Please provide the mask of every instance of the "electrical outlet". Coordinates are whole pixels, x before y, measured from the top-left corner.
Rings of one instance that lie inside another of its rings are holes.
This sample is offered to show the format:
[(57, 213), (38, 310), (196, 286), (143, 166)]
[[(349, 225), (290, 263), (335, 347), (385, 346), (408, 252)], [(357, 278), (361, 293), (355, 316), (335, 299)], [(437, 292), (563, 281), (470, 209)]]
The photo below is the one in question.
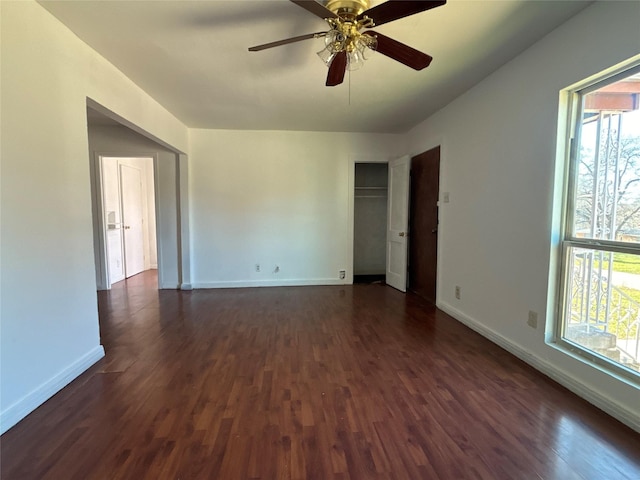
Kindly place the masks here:
[(260, 268), (260, 264), (256, 264), (255, 266), (255, 270), (256, 272), (260, 272), (261, 271)]
[(346, 275), (346, 271), (344, 270), (340, 270), (339, 273), (339, 278), (343, 280), (344, 278), (345, 280)]
[(529, 311), (528, 316), (527, 324), (531, 327), (535, 329), (537, 328), (538, 322), (538, 313), (534, 311)]
[(449, 203), (450, 199), (450, 193), (448, 192), (444, 192), (443, 197), (443, 198), (444, 203)]
[(461, 297), (461, 290), (460, 286), (455, 286), (455, 298), (459, 300)]

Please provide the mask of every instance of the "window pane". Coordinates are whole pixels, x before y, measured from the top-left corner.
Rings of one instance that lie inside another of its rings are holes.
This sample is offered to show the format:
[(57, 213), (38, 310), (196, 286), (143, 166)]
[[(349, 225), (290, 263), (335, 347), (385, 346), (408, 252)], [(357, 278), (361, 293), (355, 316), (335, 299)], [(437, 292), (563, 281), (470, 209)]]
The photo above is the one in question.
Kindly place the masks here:
[(573, 236), (581, 238), (602, 239), (636, 243), (640, 243), (640, 109), (640, 75), (636, 74), (591, 92), (583, 97), (583, 115), (577, 155)]
[(640, 371), (639, 343), (640, 303), (640, 255), (618, 253), (582, 248), (570, 248), (565, 321), (563, 331), (563, 338), (581, 346), (588, 350), (606, 357), (632, 370)]

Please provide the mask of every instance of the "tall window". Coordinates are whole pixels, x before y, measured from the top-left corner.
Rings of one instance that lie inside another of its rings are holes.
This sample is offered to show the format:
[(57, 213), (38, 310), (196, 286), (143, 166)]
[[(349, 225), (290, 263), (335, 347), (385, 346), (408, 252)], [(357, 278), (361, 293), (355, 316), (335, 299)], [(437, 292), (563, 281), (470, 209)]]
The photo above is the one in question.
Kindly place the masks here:
[(572, 132), (563, 245), (562, 319), (558, 326), (557, 336), (561, 343), (595, 362), (632, 377), (640, 377), (640, 65), (573, 93), (574, 122)]

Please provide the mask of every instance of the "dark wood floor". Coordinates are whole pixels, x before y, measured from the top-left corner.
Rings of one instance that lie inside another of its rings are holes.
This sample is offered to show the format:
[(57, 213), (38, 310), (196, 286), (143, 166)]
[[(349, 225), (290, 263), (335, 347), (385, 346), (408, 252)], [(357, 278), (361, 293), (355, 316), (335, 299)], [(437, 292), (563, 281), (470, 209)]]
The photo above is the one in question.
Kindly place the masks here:
[(157, 292), (153, 274), (142, 274), (99, 294), (102, 341), (107, 353), (105, 358), (1, 438), (1, 479), (343, 479), (640, 479), (640, 436), (567, 391), (417, 297), (378, 285)]

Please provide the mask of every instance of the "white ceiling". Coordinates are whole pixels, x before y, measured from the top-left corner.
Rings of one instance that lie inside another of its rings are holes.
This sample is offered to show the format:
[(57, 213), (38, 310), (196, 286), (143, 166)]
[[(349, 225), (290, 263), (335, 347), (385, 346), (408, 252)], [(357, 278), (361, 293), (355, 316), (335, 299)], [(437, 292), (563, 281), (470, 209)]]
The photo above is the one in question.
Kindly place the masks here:
[(43, 6), (188, 126), (193, 128), (403, 133), (464, 92), (589, 4), (589, 1), (478, 0), (474, 1), (450, 0), (447, 5), (381, 26), (374, 29), (435, 57), (430, 68), (417, 72), (378, 53), (360, 70), (351, 73), (342, 86), (324, 87), (327, 69), (315, 53), (324, 47), (323, 39), (314, 39), (258, 52), (247, 52), (248, 47), (303, 34), (328, 30), (326, 22), (287, 0), (179, 1), (100, 0), (66, 1), (40, 1)]

